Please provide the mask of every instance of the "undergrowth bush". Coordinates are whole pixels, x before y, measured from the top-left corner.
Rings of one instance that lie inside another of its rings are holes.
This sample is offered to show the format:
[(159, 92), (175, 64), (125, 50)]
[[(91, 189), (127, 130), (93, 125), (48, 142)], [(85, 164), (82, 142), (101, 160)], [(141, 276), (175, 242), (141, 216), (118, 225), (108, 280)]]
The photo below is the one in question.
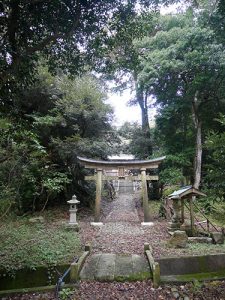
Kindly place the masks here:
[(13, 276), (16, 271), (23, 268), (35, 269), (38, 266), (42, 265), (51, 266), (55, 266), (58, 264), (71, 263), (75, 256), (79, 256), (81, 252), (79, 236), (73, 231), (67, 231), (64, 226), (45, 223), (35, 224), (30, 224), (24, 217), (22, 222), (17, 220), (15, 221), (9, 221), (5, 224), (2, 224), (0, 228), (0, 238), (1, 242), (0, 251), (0, 269), (5, 271), (9, 274)]

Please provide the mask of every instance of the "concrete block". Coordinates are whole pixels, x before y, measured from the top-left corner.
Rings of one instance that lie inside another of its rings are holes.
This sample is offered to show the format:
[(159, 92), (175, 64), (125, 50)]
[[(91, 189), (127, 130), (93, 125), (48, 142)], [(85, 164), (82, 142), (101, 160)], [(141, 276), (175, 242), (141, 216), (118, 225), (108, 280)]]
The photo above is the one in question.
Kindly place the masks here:
[(150, 226), (154, 226), (154, 223), (152, 222), (143, 222), (142, 221), (141, 226), (147, 226), (145, 227)]
[(103, 226), (103, 223), (101, 222), (91, 222), (90, 224), (92, 225), (90, 226), (99, 227)]

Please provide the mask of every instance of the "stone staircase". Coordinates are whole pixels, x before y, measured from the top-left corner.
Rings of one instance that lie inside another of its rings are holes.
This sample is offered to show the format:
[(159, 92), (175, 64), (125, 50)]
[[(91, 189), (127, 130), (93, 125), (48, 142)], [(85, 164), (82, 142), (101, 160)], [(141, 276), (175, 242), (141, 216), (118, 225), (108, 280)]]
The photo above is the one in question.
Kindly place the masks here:
[(143, 256), (132, 254), (122, 254), (102, 253), (94, 254), (89, 257), (81, 271), (80, 275), (80, 279), (83, 280), (111, 281), (126, 281), (143, 280), (148, 279), (152, 277), (147, 259)]

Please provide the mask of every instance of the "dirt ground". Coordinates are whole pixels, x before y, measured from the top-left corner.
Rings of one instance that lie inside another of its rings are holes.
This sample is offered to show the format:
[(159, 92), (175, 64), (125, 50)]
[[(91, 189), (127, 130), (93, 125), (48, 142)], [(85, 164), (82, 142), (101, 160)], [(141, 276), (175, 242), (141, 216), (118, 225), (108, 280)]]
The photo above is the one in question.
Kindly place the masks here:
[[(199, 283), (199, 282), (182, 285), (163, 285), (156, 289), (153, 288), (151, 281), (141, 281), (129, 283), (129, 282), (122, 283), (114, 282), (110, 283), (92, 282), (80, 282), (77, 288), (67, 297), (60, 299), (81, 300), (177, 300), (175, 299), (184, 300), (225, 300), (225, 281), (216, 281), (205, 283)], [(36, 293), (24, 294), (5, 297), (0, 298), (0, 299), (5, 300), (57, 300), (57, 296), (53, 293), (42, 293), (44, 294)]]

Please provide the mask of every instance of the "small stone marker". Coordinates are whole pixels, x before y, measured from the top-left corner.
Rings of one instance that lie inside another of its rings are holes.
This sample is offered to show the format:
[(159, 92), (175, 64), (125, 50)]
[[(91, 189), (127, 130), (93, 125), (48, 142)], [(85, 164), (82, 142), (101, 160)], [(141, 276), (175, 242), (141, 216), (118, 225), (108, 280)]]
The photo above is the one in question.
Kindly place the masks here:
[(78, 230), (79, 230), (79, 229), (76, 216), (77, 209), (76, 205), (81, 202), (79, 200), (78, 202), (76, 195), (73, 195), (71, 200), (67, 201), (67, 202), (70, 206), (70, 211), (69, 209), (70, 215), (70, 219), (68, 224), (68, 228), (72, 228)]
[(181, 296), (180, 295), (177, 288), (173, 287), (172, 286), (171, 291), (172, 293), (174, 298), (177, 299)]
[(213, 232), (212, 231), (211, 236), (213, 240), (213, 243), (218, 244), (223, 244), (224, 242), (224, 236), (223, 232)]
[(167, 244), (168, 244), (169, 247), (180, 248), (185, 248), (187, 247), (188, 237), (185, 231), (182, 231), (178, 230), (174, 232), (172, 236), (169, 240)]
[(32, 223), (44, 223), (44, 218), (41, 216), (37, 217), (34, 217), (29, 219), (29, 222)]
[(142, 221), (141, 226), (154, 226), (154, 223), (152, 222), (143, 222)]
[(99, 227), (103, 226), (103, 223), (101, 222), (91, 222), (90, 225), (95, 227)]

